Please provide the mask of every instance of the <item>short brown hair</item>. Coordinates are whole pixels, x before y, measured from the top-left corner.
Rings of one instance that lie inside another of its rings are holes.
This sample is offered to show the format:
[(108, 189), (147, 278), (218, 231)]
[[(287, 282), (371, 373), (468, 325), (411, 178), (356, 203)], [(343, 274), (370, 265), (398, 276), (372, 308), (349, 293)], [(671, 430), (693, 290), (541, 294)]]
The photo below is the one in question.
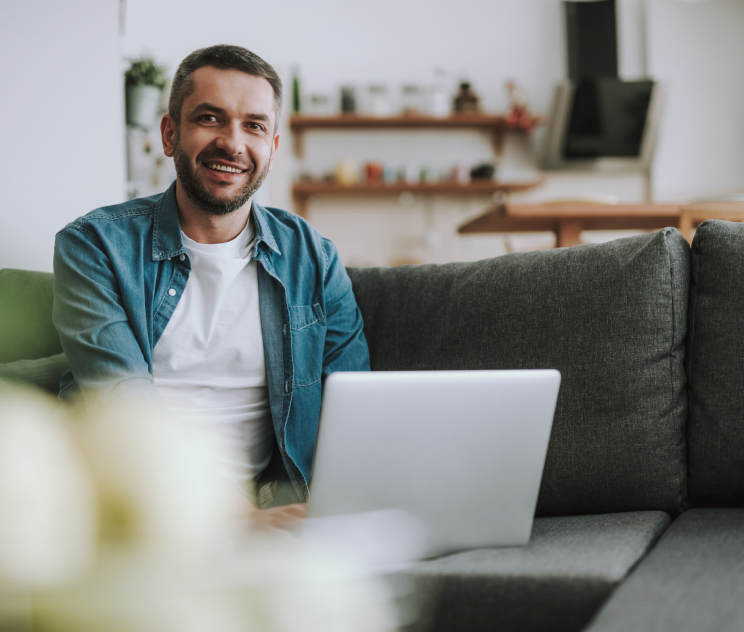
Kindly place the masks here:
[(185, 58), (178, 67), (173, 79), (169, 101), (169, 113), (178, 127), (180, 123), (182, 106), (185, 100), (193, 90), (193, 75), (196, 70), (205, 66), (211, 66), (225, 70), (238, 70), (250, 75), (261, 77), (267, 80), (273, 89), (276, 113), (276, 119), (275, 130), (278, 123), (282, 105), (282, 84), (278, 75), (271, 65), (247, 49), (232, 45), (216, 45), (194, 51)]

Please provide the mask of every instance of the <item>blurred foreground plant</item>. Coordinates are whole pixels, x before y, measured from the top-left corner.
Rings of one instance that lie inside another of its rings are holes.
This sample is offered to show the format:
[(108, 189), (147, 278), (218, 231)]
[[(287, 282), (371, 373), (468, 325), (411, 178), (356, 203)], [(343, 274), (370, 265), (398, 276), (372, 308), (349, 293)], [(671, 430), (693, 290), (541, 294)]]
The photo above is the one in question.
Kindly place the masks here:
[(235, 632), (247, 630), (261, 632), (381, 632), (396, 629), (391, 602), (385, 586), (359, 563), (332, 549), (311, 546), (275, 532), (250, 530), (234, 519), (236, 491), (215, 474), (201, 448), (179, 422), (150, 409), (123, 406), (59, 408), (55, 401), (29, 391), (0, 388), (0, 629), (23, 624), (37, 632), (171, 632)]

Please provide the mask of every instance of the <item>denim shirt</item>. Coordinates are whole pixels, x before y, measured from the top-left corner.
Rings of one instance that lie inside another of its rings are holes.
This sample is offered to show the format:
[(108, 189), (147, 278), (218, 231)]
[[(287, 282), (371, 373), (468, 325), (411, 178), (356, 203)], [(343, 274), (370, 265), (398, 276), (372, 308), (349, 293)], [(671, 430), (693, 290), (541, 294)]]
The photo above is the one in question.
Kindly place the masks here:
[[(98, 209), (65, 226), (56, 236), (54, 259), (54, 296), (53, 319), (71, 368), (62, 378), (60, 396), (67, 399), (79, 391), (107, 400), (122, 398), (148, 399), (162, 403), (153, 381), (153, 350), (168, 323), (187, 284), (191, 267), (181, 236), (174, 184), (164, 193)], [(264, 208), (254, 203), (251, 212), (255, 230), (254, 258), (258, 263), (259, 303), (271, 415), (283, 464), (297, 494), (304, 499), (311, 475), (324, 379), (334, 371), (369, 370), (369, 355), (362, 322), (349, 279), (333, 244), (296, 215), (273, 208)]]

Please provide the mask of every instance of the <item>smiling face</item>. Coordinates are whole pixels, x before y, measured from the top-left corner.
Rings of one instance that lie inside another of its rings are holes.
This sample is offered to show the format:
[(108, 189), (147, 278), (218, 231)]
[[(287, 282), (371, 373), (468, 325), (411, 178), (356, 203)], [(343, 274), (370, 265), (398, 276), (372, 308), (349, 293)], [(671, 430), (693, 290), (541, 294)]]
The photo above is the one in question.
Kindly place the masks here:
[(227, 215), (248, 204), (270, 170), (279, 139), (274, 133), (276, 115), (273, 89), (266, 79), (235, 70), (222, 70), (208, 65), (194, 71), (192, 90), (183, 103), (179, 125), (168, 115), (164, 116), (161, 126), (165, 154), (174, 158), (178, 182), (189, 201), (197, 210), (213, 215)]

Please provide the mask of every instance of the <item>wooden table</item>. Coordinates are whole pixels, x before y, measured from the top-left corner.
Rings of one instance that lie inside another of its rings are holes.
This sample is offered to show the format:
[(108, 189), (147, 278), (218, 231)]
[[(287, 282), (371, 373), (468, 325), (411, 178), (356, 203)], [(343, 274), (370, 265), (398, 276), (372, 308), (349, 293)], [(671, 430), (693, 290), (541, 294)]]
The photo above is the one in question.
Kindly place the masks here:
[(705, 220), (710, 219), (718, 219), (739, 222), (744, 222), (744, 202), (724, 201), (719, 202), (706, 202), (693, 204), (682, 207), (680, 213), (680, 219), (678, 228), (686, 239), (691, 240), (692, 230)]
[[(629, 229), (656, 230), (669, 226), (679, 228), (681, 219), (680, 214), (682, 206), (678, 204), (601, 204), (589, 202), (561, 202), (544, 204), (520, 204), (496, 205), (477, 218), (459, 227), (458, 232), (462, 234), (485, 233), (533, 232), (548, 231), (555, 233), (557, 247), (574, 246), (580, 244), (580, 234), (582, 230), (625, 230)], [(741, 212), (744, 216), (744, 204)], [(685, 236), (689, 239), (689, 231)]]

